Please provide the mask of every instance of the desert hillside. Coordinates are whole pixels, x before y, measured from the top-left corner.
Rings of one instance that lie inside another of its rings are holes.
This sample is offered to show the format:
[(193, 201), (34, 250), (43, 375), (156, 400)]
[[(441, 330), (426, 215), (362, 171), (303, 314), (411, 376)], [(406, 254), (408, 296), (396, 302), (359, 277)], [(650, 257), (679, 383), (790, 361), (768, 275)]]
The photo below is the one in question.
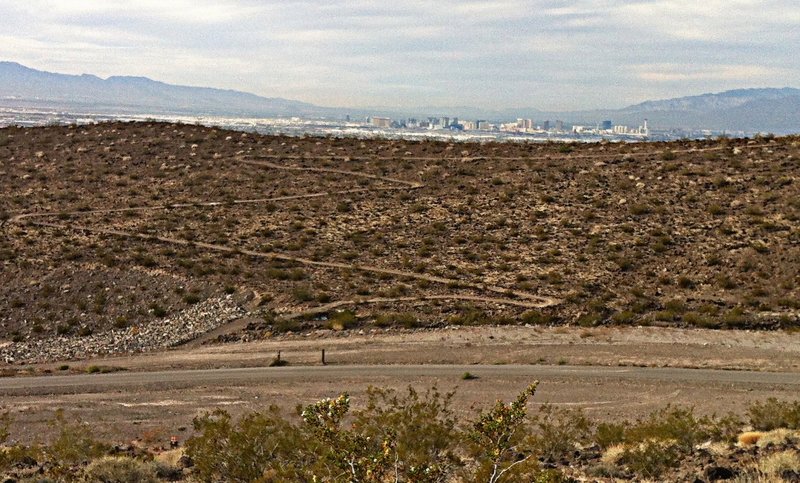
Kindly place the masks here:
[(569, 324), (585, 326), (616, 324), (774, 329), (800, 326), (800, 145), (797, 137), (647, 144), (477, 144), (262, 136), (195, 126), (154, 123), (116, 123), (99, 125), (0, 130), (0, 268), (4, 285), (0, 295), (0, 354), (7, 361), (79, 358), (98, 353), (150, 350), (177, 345), (210, 333), (208, 341), (281, 337), (284, 332), (315, 331), (332, 336), (352, 330), (390, 331), (459, 324)]

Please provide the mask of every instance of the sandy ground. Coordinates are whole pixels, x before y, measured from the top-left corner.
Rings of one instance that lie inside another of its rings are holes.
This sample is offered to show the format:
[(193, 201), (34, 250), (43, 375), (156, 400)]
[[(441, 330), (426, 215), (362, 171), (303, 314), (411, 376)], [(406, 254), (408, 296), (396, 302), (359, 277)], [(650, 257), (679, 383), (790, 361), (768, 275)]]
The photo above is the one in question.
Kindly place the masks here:
[(221, 379), (194, 384), (181, 384), (180, 375), (170, 384), (144, 384), (95, 389), (81, 387), (44, 394), (34, 391), (0, 392), (0, 409), (12, 413), (12, 437), (29, 441), (49, 432), (47, 424), (56, 409), (64, 409), (69, 417), (90, 422), (98, 433), (120, 441), (139, 437), (155, 445), (172, 435), (188, 436), (193, 416), (220, 406), (235, 413), (276, 404), (291, 412), (295, 406), (347, 391), (358, 406), (368, 385), (401, 389), (412, 386), (422, 391), (434, 385), (445, 391), (456, 389), (455, 408), (469, 414), (499, 398), (508, 399), (526, 386), (534, 376), (504, 369), (502, 365), (569, 366), (593, 371), (589, 373), (553, 373), (544, 377), (535, 401), (584, 408), (590, 415), (605, 419), (636, 418), (669, 403), (695, 406), (701, 413), (743, 411), (747, 402), (774, 396), (783, 399), (797, 399), (797, 387), (773, 382), (713, 380), (679, 376), (669, 379), (627, 377), (624, 372), (632, 366), (723, 369), (796, 373), (800, 378), (800, 333), (687, 330), (655, 328), (599, 328), (595, 329), (514, 327), (490, 328), (461, 328), (386, 334), (318, 334), (242, 344), (190, 347), (160, 353), (71, 362), (69, 371), (57, 371), (58, 364), (39, 366), (34, 370), (52, 369), (54, 373), (84, 372), (89, 365), (124, 368), (129, 372), (266, 366), (280, 350), (282, 359), (295, 366), (319, 365), (322, 348), (330, 366), (367, 365), (385, 366), (438, 364), (471, 366), (479, 379), (464, 382), (461, 367), (448, 371), (418, 370), (379, 372), (355, 371), (334, 375), (322, 371), (287, 379), (263, 377), (244, 380)]
[[(76, 364), (65, 362), (79, 368), (91, 365), (109, 365), (134, 370), (152, 370), (225, 367), (243, 367), (265, 365), (280, 351), (283, 359), (293, 364), (318, 364), (321, 360), (321, 351), (325, 349), (327, 362), (333, 364), (557, 364), (615, 366), (684, 367), (773, 371), (800, 371), (800, 332), (725, 331), (696, 329), (676, 329), (649, 327), (572, 328), (568, 327), (453, 327), (438, 330), (385, 333), (336, 333), (325, 331), (273, 340), (245, 343), (188, 347), (157, 353), (97, 359)], [(62, 364), (58, 363), (38, 367), (55, 369)]]

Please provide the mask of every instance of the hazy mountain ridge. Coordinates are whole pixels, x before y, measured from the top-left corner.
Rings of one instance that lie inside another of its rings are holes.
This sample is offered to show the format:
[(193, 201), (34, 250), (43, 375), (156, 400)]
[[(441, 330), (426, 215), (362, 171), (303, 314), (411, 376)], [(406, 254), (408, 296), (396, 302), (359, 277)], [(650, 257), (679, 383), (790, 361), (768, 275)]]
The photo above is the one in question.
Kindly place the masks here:
[(624, 111), (640, 111), (644, 110), (659, 111), (692, 110), (703, 111), (736, 108), (754, 101), (762, 100), (766, 101), (800, 96), (800, 89), (788, 88), (753, 88), (732, 90), (719, 93), (709, 93), (700, 95), (662, 100), (647, 101), (622, 109)]
[(234, 90), (173, 85), (143, 77), (115, 76), (104, 79), (90, 74), (70, 75), (38, 71), (13, 62), (0, 62), (0, 98), (5, 104), (30, 102), (51, 103), (68, 108), (77, 105), (105, 111), (135, 112), (144, 114), (173, 113), (251, 117), (343, 117), (349, 114), (355, 119), (371, 115), (389, 116), (393, 118), (439, 116), (505, 121), (517, 118), (531, 118), (538, 122), (546, 120), (561, 120), (568, 124), (594, 124), (607, 119), (616, 124), (639, 126), (646, 118), (653, 129), (669, 129), (673, 128), (785, 133), (800, 132), (800, 88), (764, 88), (742, 89), (662, 100), (651, 100), (620, 109), (561, 112), (548, 112), (529, 107), (490, 110), (470, 107), (366, 108), (327, 108), (299, 101), (277, 98), (269, 98)]
[(0, 62), (0, 97), (11, 97), (23, 100), (44, 100), (95, 104), (107, 106), (135, 106), (168, 111), (236, 115), (326, 115), (330, 110), (307, 103), (279, 98), (267, 98), (239, 91), (210, 88), (173, 85), (143, 77), (112, 76), (105, 80), (90, 74), (76, 75), (58, 74), (35, 70), (12, 62)]

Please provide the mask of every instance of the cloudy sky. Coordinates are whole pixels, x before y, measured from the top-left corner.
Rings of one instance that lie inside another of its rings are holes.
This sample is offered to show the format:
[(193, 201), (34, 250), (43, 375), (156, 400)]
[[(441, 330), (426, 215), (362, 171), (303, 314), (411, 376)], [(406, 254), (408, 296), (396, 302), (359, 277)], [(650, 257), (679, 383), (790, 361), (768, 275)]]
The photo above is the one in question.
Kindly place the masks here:
[(623, 106), (645, 100), (711, 92), (743, 87), (800, 87), (800, 3), (795, 0), (641, 0), (637, 1), (411, 0), (331, 0), (327, 1), (263, 0), (164, 0), (88, 1), (0, 0), (0, 60), (16, 61), (37, 69), (76, 74), (145, 76), (171, 83), (239, 89), (270, 97), (292, 98), (327, 106), (365, 107), (474, 106), (483, 108), (530, 107), (553, 110)]

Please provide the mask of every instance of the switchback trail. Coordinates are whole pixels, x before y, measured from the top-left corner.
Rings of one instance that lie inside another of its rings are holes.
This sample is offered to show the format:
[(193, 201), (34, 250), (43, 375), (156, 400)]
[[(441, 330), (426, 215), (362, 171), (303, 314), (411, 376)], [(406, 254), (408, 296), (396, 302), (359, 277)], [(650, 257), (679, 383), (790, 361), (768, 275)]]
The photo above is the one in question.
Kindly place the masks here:
[(94, 234), (137, 239), (154, 242), (193, 247), (211, 251), (239, 254), (255, 257), (292, 262), (308, 266), (367, 272), (446, 285), (455, 288), (467, 288), (479, 291), (495, 293), (504, 297), (483, 297), (467, 295), (432, 295), (412, 297), (344, 300), (288, 315), (285, 318), (295, 318), (305, 315), (323, 313), (337, 307), (386, 302), (438, 300), (459, 300), (502, 304), (527, 308), (543, 308), (561, 303), (558, 299), (493, 285), (376, 266), (316, 260), (275, 251), (264, 252), (210, 243), (191, 241), (172, 237), (139, 233), (109, 228), (99, 228), (72, 222), (56, 223), (40, 219), (58, 216), (78, 217), (90, 215), (137, 212), (141, 213), (164, 210), (220, 207), (328, 197), (377, 191), (415, 190), (425, 187), (422, 183), (367, 173), (328, 168), (288, 166), (261, 160), (246, 159), (239, 157), (234, 160), (243, 164), (280, 170), (328, 173), (363, 178), (400, 185), (353, 189), (266, 198), (226, 201), (215, 201), (180, 203), (168, 203), (148, 206), (51, 212), (37, 212), (18, 214), (8, 219), (10, 223), (26, 223), (33, 226), (80, 231)]

